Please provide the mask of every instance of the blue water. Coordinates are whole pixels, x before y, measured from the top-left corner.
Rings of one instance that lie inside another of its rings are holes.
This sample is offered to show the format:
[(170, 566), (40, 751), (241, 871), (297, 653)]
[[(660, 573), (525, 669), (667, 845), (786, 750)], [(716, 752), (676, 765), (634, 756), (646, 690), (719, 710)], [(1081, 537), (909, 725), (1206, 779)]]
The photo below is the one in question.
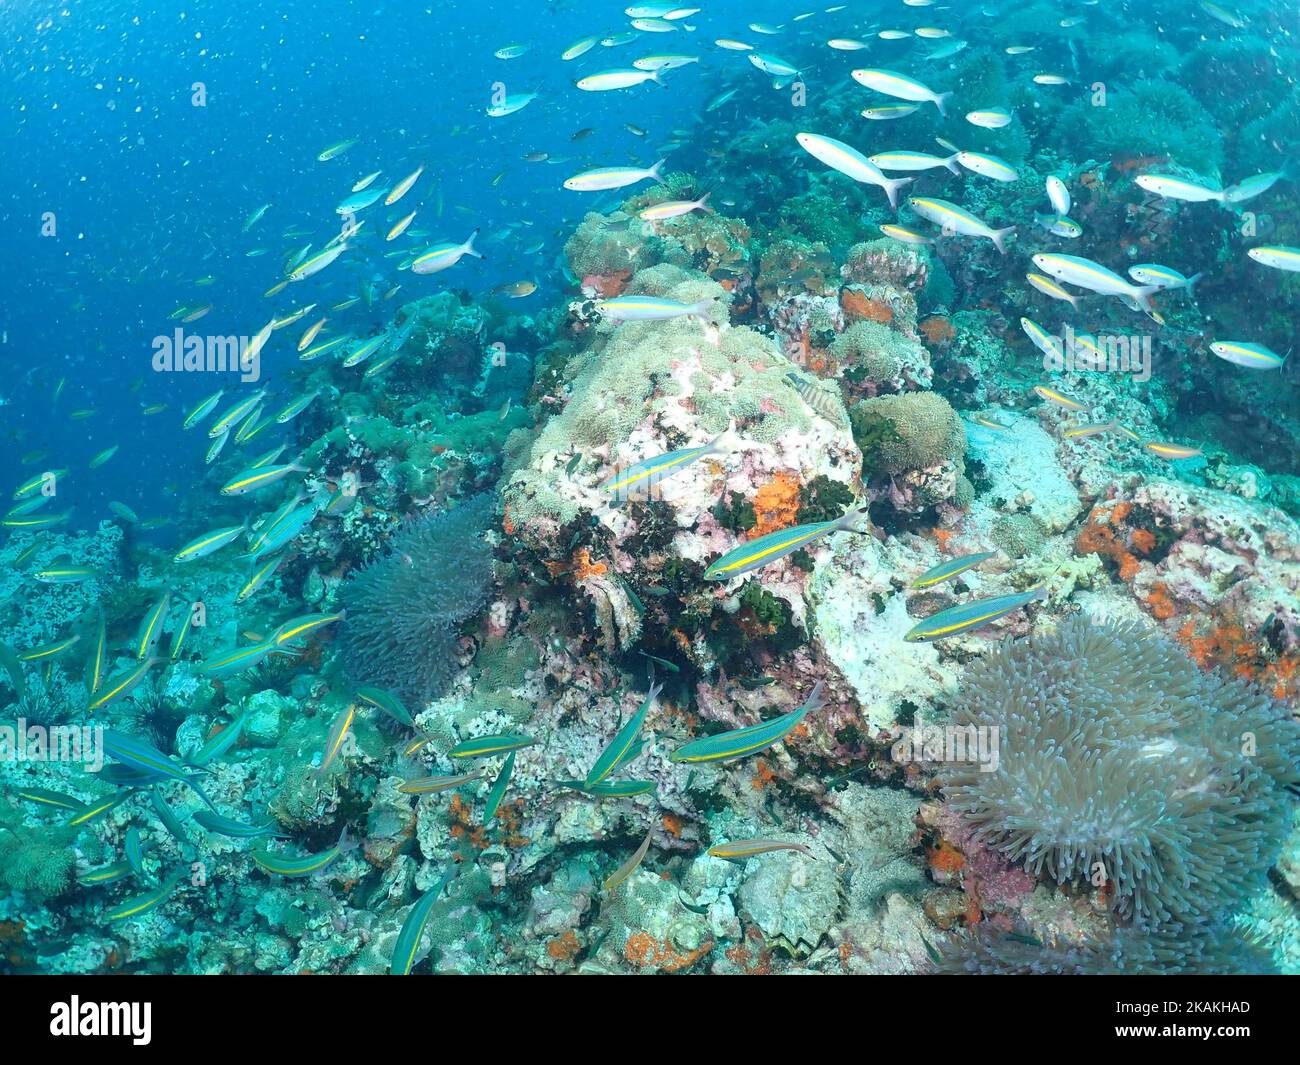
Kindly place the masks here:
[[(561, 180), (585, 166), (633, 162), (648, 167), (673, 128), (696, 126), (702, 105), (723, 85), (721, 71), (698, 65), (669, 73), (671, 88), (583, 94), (570, 84), (579, 76), (630, 63), (646, 46), (597, 47), (571, 63), (558, 55), (581, 36), (624, 29), (619, 3), (368, 4), (339, 2), (281, 5), (277, 12), (243, 1), (229, 4), (19, 3), (0, 7), (5, 105), (0, 121), (0, 209), (8, 244), (0, 264), (3, 297), (0, 444), (6, 470), (16, 454), (49, 449), (74, 468), (114, 442), (122, 449), (80, 493), (72, 527), (91, 522), (110, 498), (125, 502), (144, 516), (175, 506), (175, 486), (185, 484), (209, 442), (174, 430), (183, 409), (216, 388), (205, 375), (155, 374), (151, 342), (178, 326), (167, 317), (182, 303), (216, 305), (189, 333), (251, 336), (266, 322), (273, 301), (280, 314), (310, 298), (290, 288), (276, 301), (263, 299), (288, 251), (338, 232), (334, 208), (355, 181), (379, 168), (394, 183), (424, 161), (429, 168), (401, 206), (422, 209), (416, 222), (433, 240), (462, 240), (477, 226), (486, 262), (471, 261), (457, 274), (419, 278), (382, 263), (342, 263), (323, 288), (339, 295), (380, 273), (404, 283), (397, 304), (449, 287), (478, 292), (526, 277), (546, 291), (561, 280), (556, 259), (575, 222), (602, 199), (569, 193)], [(525, 110), (494, 121), (483, 114), (499, 81), (507, 91), (542, 94)], [(709, 20), (739, 34), (748, 20), (781, 17), (780, 3), (735, 4), (736, 16)], [(320, 164), (315, 156), (329, 145), (351, 137), (358, 142), (345, 156)], [(503, 62), (492, 53), (515, 40), (529, 45), (526, 55)], [(396, 306), (385, 305), (371, 323), (354, 307), (356, 330), (390, 319)], [(248, 234), (241, 231), (249, 213), (269, 201), (273, 208)], [(534, 151), (569, 159), (570, 163), (525, 162)], [(95, 408), (92, 420), (68, 423), (69, 410)], [(734, 54), (728, 77), (754, 72)], [(279, 236), (290, 225), (312, 232), (296, 241)], [(57, 235), (42, 236), (45, 212), (53, 212)], [(164, 401), (168, 411), (142, 418), (141, 408)], [(195, 82), (206, 88), (206, 106), (194, 106)], [(50, 398), (61, 377), (67, 381), (56, 408)], [(596, 131), (576, 144), (570, 135), (588, 126)], [(216, 283), (196, 290), (192, 281), (208, 274)], [(257, 246), (271, 249), (263, 258), (245, 257)], [(519, 227), (509, 238), (493, 238), (511, 224)], [(635, 137), (625, 122), (648, 131)]]

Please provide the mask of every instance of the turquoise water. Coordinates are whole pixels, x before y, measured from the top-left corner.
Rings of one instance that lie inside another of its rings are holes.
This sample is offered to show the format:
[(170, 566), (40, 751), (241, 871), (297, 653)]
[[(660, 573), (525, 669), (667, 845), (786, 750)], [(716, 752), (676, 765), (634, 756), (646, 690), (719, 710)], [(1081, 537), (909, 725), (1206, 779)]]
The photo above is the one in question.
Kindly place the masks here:
[(0, 467), (11, 485), (0, 550), (0, 968), (35, 973), (552, 973), (1300, 971), (1295, 790), (1300, 782), (1300, 479), (1295, 368), (1300, 21), (1289, 3), (747, 4), (362, 5), (328, 2), (306, 7), (11, 3), (2, 11), (5, 159)]

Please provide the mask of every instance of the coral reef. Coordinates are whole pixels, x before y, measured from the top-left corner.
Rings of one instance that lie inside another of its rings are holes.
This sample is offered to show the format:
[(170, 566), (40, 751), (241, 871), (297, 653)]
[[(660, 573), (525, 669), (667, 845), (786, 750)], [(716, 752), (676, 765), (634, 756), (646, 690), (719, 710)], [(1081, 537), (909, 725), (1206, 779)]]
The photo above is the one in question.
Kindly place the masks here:
[[(420, 180), (403, 203), (371, 207), (335, 267), (267, 288), (266, 380), (232, 385), (175, 421), (186, 477), (59, 475), (69, 512), (34, 532), (24, 520), (64, 509), (24, 488), (76, 438), (18, 448), (0, 562), (0, 702), (33, 729), (102, 725), (133, 740), (99, 772), (75, 760), (0, 759), (0, 968), (58, 973), (1125, 974), (1300, 972), (1300, 724), (1300, 434), (1293, 359), (1265, 370), (1227, 362), (1209, 346), (1225, 337), (1289, 351), (1300, 281), (1258, 259), (1259, 245), (1300, 246), (1290, 154), (1300, 137), (1295, 41), (1261, 17), (1237, 33), (1207, 6), (1192, 19), (1033, 2), (1000, 19), (944, 8), (959, 37), (867, 42), (948, 97), (887, 123), (862, 118), (887, 99), (828, 65), (845, 59), (804, 27), (773, 45), (809, 71), (792, 82), (704, 61), (667, 81), (699, 77), (700, 105), (657, 118), (595, 122), (555, 147), (543, 122), (524, 159), (482, 182), (476, 167), (516, 141), (464, 124), (467, 182)], [(804, 150), (809, 130), (869, 155), (889, 143), (957, 157), (909, 176), (898, 202)], [(1181, 272), (1196, 283), (1108, 296), (1037, 274), (1048, 253), (1080, 256), (1124, 279), (1130, 266)], [(14, 441), (46, 421), (66, 436), (56, 384), (39, 365), (22, 379)], [(1051, 341), (1067, 329), (1150, 356), (1141, 367), (1054, 362)], [(918, 217), (917, 198), (942, 198), (1007, 236), (1005, 245)], [(488, 259), (422, 274), (458, 214)], [(638, 171), (631, 185), (557, 189), (558, 165)], [(265, 225), (235, 257), (251, 270), (281, 258)], [(114, 908), (180, 876), (148, 911), (116, 920)], [(1152, 173), (1215, 186), (1176, 197), (1152, 191)], [(178, 307), (177, 320), (233, 314), (234, 299)], [(1051, 177), (1070, 193), (1069, 225), (1046, 213)], [(284, 218), (292, 244), (322, 241), (316, 219)], [(165, 415), (167, 396), (114, 410), (115, 432), (140, 410)], [(340, 166), (319, 158), (310, 189), (336, 183)]]

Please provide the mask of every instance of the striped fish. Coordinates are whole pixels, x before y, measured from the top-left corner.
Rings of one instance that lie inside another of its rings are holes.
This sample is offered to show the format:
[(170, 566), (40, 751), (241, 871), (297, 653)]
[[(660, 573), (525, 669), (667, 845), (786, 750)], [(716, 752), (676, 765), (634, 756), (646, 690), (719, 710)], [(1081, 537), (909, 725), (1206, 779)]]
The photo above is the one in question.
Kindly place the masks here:
[(636, 712), (619, 731), (597, 759), (584, 780), (584, 788), (589, 789), (601, 783), (619, 766), (626, 762), (631, 751), (635, 748), (639, 734), (648, 713), (662, 690), (662, 684), (656, 683), (651, 685), (648, 694)]
[(644, 459), (630, 466), (621, 468), (599, 486), (601, 492), (609, 493), (611, 506), (618, 507), (631, 500), (644, 500), (656, 497), (659, 484), (704, 457), (729, 451), (728, 437), (732, 430), (728, 429), (704, 445), (670, 452)]
[(179, 885), (184, 877), (184, 872), (177, 872), (161, 885), (144, 894), (112, 908), (105, 913), (105, 920), (116, 921), (143, 915), (165, 902)]
[(784, 379), (799, 395), (806, 405), (826, 420), (841, 429), (847, 428), (847, 418), (839, 396), (820, 387), (815, 383), (804, 378), (793, 372), (788, 372)]
[(864, 532), (858, 525), (870, 522), (866, 507), (848, 511), (838, 519), (806, 524), (778, 531), (741, 544), (714, 561), (705, 571), (704, 578), (710, 580), (726, 580), (749, 573), (779, 560), (830, 533), (837, 531)]
[(652, 832), (648, 832), (644, 840), (631, 857), (610, 875), (603, 883), (603, 890), (612, 891), (631, 876), (640, 865), (648, 851), (652, 838)]
[(419, 958), (419, 947), (433, 907), (456, 873), (455, 863), (449, 865), (438, 883), (421, 897), (409, 910), (395, 943), (390, 970), (390, 975), (409, 975)]
[(729, 843), (713, 845), (707, 852), (710, 856), (728, 859), (743, 859), (761, 854), (783, 851), (796, 852), (817, 860), (807, 845), (803, 844), (773, 839), (756, 838), (733, 841)]
[(324, 870), (345, 852), (355, 847), (357, 843), (350, 839), (345, 827), (337, 844), (323, 852), (299, 857), (286, 856), (263, 849), (255, 849), (251, 851), (251, 856), (258, 866), (271, 874), (293, 878), (308, 876)]
[(476, 758), (506, 753), (536, 744), (536, 740), (525, 735), (508, 733), (486, 736), (464, 741), (451, 749), (447, 754), (453, 758)]
[(754, 754), (784, 740), (802, 721), (806, 714), (823, 706), (823, 683), (819, 681), (803, 705), (771, 721), (692, 741), (674, 750), (670, 755), (670, 760), (676, 763), (700, 763), (730, 760)]
[(997, 552), (993, 551), (964, 556), (943, 562), (927, 570), (909, 586), (914, 589), (929, 588), (948, 580), (979, 565), (983, 562), (996, 556)]
[(978, 599), (941, 611), (914, 626), (903, 638), (909, 642), (930, 642), (960, 634), (1006, 616), (1022, 608), (1033, 600), (1046, 598), (1046, 589), (1041, 585), (1025, 592)]

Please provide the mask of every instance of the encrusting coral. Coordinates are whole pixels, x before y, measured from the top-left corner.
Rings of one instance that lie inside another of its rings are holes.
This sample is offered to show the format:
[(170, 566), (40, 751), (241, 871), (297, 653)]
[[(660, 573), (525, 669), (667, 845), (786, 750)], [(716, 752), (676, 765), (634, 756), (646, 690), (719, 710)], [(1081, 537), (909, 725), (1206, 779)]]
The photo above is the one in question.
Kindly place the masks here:
[(1134, 928), (1116, 928), (1108, 938), (1072, 943), (1043, 944), (1025, 936), (986, 928), (953, 938), (936, 952), (939, 956), (933, 971), (948, 975), (1264, 975), (1276, 973), (1276, 969), (1266, 950), (1231, 928), (1209, 923), (1170, 926), (1153, 935)]

